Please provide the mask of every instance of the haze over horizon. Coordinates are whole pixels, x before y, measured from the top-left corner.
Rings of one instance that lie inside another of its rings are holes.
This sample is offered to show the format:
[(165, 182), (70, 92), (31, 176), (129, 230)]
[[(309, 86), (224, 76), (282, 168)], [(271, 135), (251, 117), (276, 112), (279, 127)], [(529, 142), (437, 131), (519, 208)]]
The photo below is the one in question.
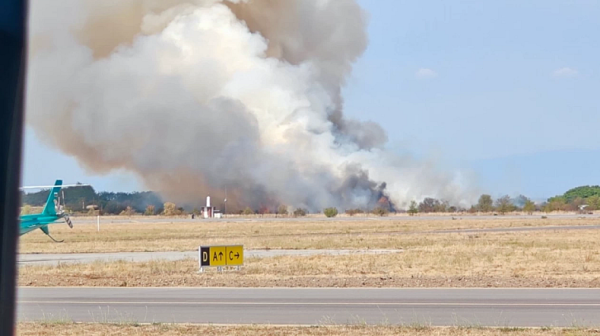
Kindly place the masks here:
[[(494, 196), (524, 194), (535, 199), (550, 197), (580, 185), (600, 184), (600, 172), (592, 167), (600, 166), (600, 137), (595, 127), (600, 121), (598, 89), (600, 85), (600, 71), (597, 61), (600, 55), (599, 25), (600, 3), (582, 1), (557, 1), (551, 4), (542, 1), (490, 3), (468, 1), (458, 4), (446, 4), (441, 1), (424, 1), (417, 4), (407, 1), (358, 2), (369, 15), (367, 49), (357, 62), (342, 92), (345, 103), (345, 114), (358, 120), (378, 122), (388, 134), (390, 150), (399, 154), (409, 153), (424, 159), (435, 158), (435, 162), (447, 171), (462, 170), (470, 173), (480, 190)], [(132, 173), (116, 172), (101, 176), (86, 172), (75, 160), (47, 146), (28, 127), (25, 140), (23, 185), (49, 184), (59, 177), (70, 183), (78, 181), (93, 184), (96, 190), (119, 191), (143, 190), (142, 183)]]

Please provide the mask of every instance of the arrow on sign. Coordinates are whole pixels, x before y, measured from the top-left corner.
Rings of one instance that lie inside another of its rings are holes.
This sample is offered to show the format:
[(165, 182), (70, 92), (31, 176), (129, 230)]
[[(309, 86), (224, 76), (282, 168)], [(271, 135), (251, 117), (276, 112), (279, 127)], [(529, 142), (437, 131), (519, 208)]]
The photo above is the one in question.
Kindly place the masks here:
[(222, 260), (223, 254), (221, 251), (219, 254), (219, 260)]
[(239, 252), (235, 254), (236, 258), (239, 259)]

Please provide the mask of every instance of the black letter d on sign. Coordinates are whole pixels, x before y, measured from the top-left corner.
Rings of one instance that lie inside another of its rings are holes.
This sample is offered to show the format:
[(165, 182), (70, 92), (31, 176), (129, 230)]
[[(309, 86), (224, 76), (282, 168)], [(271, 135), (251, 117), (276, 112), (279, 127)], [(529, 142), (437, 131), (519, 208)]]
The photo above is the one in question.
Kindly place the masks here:
[(201, 265), (202, 267), (206, 266), (210, 266), (210, 254), (209, 247), (201, 247)]

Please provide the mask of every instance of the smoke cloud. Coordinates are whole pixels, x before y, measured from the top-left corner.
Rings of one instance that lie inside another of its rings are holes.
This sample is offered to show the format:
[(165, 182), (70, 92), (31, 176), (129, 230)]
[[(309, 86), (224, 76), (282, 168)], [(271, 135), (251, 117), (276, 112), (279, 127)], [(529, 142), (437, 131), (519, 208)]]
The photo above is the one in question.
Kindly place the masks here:
[(410, 201), (430, 197), (442, 198), (458, 205), (470, 204), (471, 196), (456, 175), (439, 172), (435, 165), (394, 154), (386, 149), (387, 136), (379, 124), (348, 119), (344, 116), (341, 89), (368, 43), (366, 33), (367, 16), (354, 0), (187, 0), (85, 0), (32, 1), (29, 82), (26, 120), (39, 137), (77, 160), (91, 172), (102, 174), (118, 169), (126, 169), (139, 175), (148, 187), (177, 202), (196, 204), (209, 194), (216, 200), (228, 195), (228, 206), (235, 208), (286, 205), (317, 210), (331, 205), (346, 209), (373, 206), (384, 196), (398, 207), (405, 207)]

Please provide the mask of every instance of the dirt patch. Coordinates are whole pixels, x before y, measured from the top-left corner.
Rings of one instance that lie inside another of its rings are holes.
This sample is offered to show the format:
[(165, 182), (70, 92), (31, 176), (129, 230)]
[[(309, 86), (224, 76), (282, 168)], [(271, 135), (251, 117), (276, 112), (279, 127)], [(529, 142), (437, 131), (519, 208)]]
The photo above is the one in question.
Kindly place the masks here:
[(471, 277), (401, 278), (387, 277), (341, 278), (303, 277), (294, 277), (279, 279), (244, 278), (234, 281), (230, 279), (217, 277), (196, 278), (192, 277), (182, 277), (175, 279), (154, 279), (150, 280), (144, 279), (110, 279), (70, 277), (59, 280), (46, 280), (42, 281), (25, 279), (19, 282), (19, 286), (82, 286), (123, 287), (177, 287), (181, 286), (190, 287), (305, 287), (328, 288), (361, 287), (400, 288), (431, 287), (476, 288), (487, 287), (510, 288), (598, 288), (600, 284), (598, 281), (573, 280), (569, 279), (537, 279), (525, 278), (517, 279), (509, 278)]
[(149, 336), (160, 335), (171, 336), (194, 335), (227, 335), (236, 336), (259, 335), (296, 335), (329, 336), (356, 335), (366, 336), (375, 335), (379, 336), (396, 335), (443, 336), (479, 335), (484, 336), (502, 335), (529, 336), (539, 335), (543, 336), (598, 335), (598, 330), (588, 329), (573, 329), (551, 328), (542, 329), (512, 328), (470, 328), (456, 327), (438, 328), (423, 326), (402, 327), (386, 326), (260, 326), (255, 325), (247, 326), (217, 326), (168, 324), (145, 325), (80, 324), (65, 323), (19, 323), (17, 327), (17, 334), (24, 336), (47, 336), (52, 335), (63, 336), (86, 335), (92, 336), (101, 335), (124, 335)]
[(391, 288), (445, 287), (452, 288), (479, 288), (486, 287), (509, 288), (596, 288), (600, 287), (600, 280), (582, 280), (551, 278), (512, 278), (482, 277), (417, 277), (409, 278), (388, 276), (384, 277), (322, 277), (318, 276), (284, 277), (277, 279), (265, 279), (260, 277), (210, 275), (206, 274), (163, 278), (145, 278), (137, 277), (125, 278), (113, 278), (90, 276), (69, 276), (61, 278), (39, 279), (28, 277), (19, 278), (19, 286), (52, 287), (58, 286), (125, 287), (277, 287), (354, 288), (358, 287)]

